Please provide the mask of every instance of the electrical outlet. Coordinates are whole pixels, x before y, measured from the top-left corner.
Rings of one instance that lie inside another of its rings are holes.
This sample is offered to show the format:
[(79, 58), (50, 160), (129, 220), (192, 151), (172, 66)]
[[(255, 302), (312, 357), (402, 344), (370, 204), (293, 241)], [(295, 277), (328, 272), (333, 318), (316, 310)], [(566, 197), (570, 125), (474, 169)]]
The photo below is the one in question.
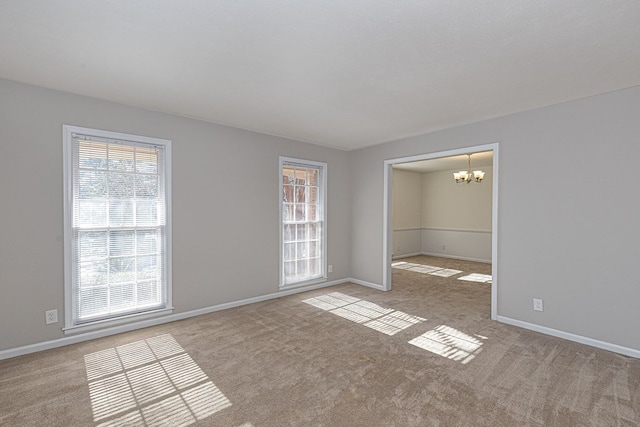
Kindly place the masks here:
[(58, 314), (57, 309), (55, 309), (51, 310), (45, 311), (45, 320), (46, 324), (50, 324), (57, 323), (58, 321)]
[(446, 245), (442, 245), (442, 250), (445, 251), (446, 249)]
[(534, 298), (533, 301), (533, 310), (536, 311), (543, 311), (543, 300), (541, 299)]
[(328, 265), (328, 272), (331, 273), (333, 272), (333, 265), (329, 264), (331, 265)]

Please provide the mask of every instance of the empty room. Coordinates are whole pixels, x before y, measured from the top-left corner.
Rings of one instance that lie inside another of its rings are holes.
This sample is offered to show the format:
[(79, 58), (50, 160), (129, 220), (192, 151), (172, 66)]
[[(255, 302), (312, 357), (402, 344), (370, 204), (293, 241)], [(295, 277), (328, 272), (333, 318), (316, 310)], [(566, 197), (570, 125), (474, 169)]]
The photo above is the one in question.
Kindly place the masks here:
[(2, 0), (0, 12), (0, 426), (640, 426), (640, 244), (638, 173), (640, 146), (640, 2), (633, 0), (374, 2), (359, 0), (314, 2), (170, 0)]

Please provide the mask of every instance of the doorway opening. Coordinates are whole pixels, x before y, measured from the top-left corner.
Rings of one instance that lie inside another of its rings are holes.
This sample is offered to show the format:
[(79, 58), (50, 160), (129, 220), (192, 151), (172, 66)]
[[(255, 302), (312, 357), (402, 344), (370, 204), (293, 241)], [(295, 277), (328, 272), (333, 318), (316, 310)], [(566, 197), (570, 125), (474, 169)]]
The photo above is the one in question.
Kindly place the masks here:
[(492, 152), (492, 158), (491, 211), (491, 318), (495, 321), (497, 317), (498, 279), (497, 275), (498, 257), (498, 186), (499, 178), (498, 143), (494, 143), (464, 148), (393, 159), (384, 161), (384, 193), (383, 216), (383, 290), (388, 291), (392, 289), (392, 279), (393, 237), (393, 166), (397, 165), (428, 160), (443, 159), (456, 156), (486, 152)]

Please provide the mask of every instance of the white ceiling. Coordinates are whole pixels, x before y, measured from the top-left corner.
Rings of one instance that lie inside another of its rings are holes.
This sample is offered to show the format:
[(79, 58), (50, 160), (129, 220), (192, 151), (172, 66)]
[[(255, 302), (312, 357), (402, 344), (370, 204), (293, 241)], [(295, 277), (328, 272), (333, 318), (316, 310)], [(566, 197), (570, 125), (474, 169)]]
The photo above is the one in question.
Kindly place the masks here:
[(1, 0), (0, 5), (0, 77), (122, 103), (349, 150), (453, 126), (628, 87), (640, 85), (640, 0), (483, 0), (386, 1), (382, 0), (187, 0)]

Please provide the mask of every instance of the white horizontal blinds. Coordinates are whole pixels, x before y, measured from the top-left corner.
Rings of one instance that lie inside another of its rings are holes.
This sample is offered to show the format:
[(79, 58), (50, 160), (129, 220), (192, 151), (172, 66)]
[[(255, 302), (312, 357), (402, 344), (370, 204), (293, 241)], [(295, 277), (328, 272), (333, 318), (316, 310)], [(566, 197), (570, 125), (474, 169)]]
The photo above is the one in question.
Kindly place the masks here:
[(165, 240), (166, 224), (164, 147), (124, 141), (107, 140), (91, 136), (73, 135), (73, 198), (72, 202), (73, 256), (73, 311), (76, 324), (164, 307), (166, 303), (166, 291)]
[(283, 246), (283, 284), (285, 285), (321, 277), (323, 276), (323, 215), (322, 196), (322, 168), (290, 163), (284, 163), (282, 168), (283, 192), (282, 196)]

